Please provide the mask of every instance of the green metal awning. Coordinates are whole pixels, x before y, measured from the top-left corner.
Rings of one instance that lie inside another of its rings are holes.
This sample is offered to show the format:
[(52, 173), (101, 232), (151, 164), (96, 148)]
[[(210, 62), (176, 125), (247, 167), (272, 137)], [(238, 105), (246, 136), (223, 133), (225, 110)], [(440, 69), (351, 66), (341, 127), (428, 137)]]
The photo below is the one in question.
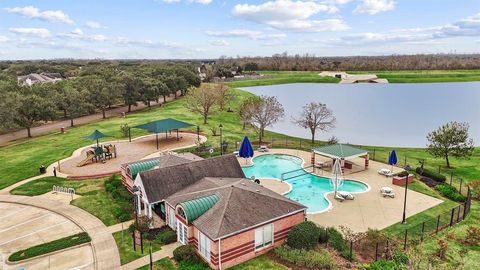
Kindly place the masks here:
[(170, 118), (159, 120), (158, 120), (147, 123), (141, 125), (135, 126), (133, 127), (136, 128), (143, 129), (153, 133), (160, 133), (178, 129), (194, 126), (193, 124), (188, 123), (174, 119)]
[(190, 224), (195, 220), (202, 215), (212, 207), (219, 201), (219, 197), (214, 194), (212, 195), (195, 199), (181, 203), (180, 204), (184, 210), (187, 220), (188, 223)]
[(135, 179), (138, 173), (148, 170), (152, 169), (153, 168), (159, 164), (159, 160), (157, 159), (155, 160), (150, 160), (142, 161), (130, 164), (127, 167), (129, 170), (133, 180), (134, 179)]
[(363, 149), (344, 144), (335, 144), (333, 145), (329, 145), (321, 147), (314, 148), (313, 151), (317, 154), (337, 159), (346, 159), (367, 155), (368, 151)]

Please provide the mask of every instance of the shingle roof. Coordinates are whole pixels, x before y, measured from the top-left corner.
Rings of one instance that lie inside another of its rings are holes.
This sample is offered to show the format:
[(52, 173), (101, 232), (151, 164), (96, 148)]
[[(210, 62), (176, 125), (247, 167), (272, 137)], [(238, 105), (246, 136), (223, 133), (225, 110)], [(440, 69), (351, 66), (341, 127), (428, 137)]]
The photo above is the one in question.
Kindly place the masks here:
[(229, 235), (237, 233), (243, 230), (263, 223), (286, 215), (295, 213), (306, 209), (306, 207), (281, 195), (255, 183), (246, 178), (214, 178), (208, 177), (202, 179), (193, 185), (181, 190), (166, 199), (168, 203), (174, 206), (185, 201), (189, 201), (211, 195), (216, 195), (221, 199), (202, 215), (193, 221), (193, 225), (212, 239), (217, 239)]
[(368, 151), (363, 149), (357, 148), (349, 145), (343, 144), (332, 144), (334, 145), (329, 145), (321, 147), (318, 147), (313, 149), (315, 153), (333, 158), (343, 158), (345, 159), (360, 156), (365, 155), (369, 152)]
[(226, 155), (218, 157), (182, 164), (144, 171), (139, 173), (141, 179), (148, 199), (150, 203), (160, 202), (169, 196), (195, 183), (205, 177), (216, 177), (239, 178), (244, 178), (245, 176), (235, 156), (233, 155)]

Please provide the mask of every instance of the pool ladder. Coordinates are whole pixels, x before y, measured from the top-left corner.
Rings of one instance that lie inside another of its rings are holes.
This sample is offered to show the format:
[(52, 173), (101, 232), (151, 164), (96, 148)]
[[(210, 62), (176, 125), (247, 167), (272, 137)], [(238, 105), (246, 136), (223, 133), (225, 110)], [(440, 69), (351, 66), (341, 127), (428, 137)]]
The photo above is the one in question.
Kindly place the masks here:
[[(285, 181), (291, 179), (299, 177), (310, 173), (307, 169), (314, 168), (314, 165), (310, 165), (310, 166), (286, 172), (281, 174), (281, 181)], [(303, 171), (303, 173), (302, 174), (294, 175), (296, 176), (285, 177), (285, 175), (295, 172), (297, 172), (298, 171)]]

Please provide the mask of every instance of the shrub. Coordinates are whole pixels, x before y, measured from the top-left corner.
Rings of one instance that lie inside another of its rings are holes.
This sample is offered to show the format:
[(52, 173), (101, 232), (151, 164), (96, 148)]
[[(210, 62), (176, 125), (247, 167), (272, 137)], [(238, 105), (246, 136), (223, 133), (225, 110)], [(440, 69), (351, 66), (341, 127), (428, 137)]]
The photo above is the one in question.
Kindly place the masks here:
[(179, 264), (179, 269), (182, 270), (209, 270), (211, 269), (206, 263), (201, 260), (196, 256), (194, 258), (182, 261)]
[(467, 231), (465, 239), (465, 243), (470, 246), (478, 246), (480, 243), (480, 228), (476, 226), (472, 225), (470, 225), (467, 229)]
[(315, 269), (334, 269), (336, 264), (335, 260), (331, 256), (327, 251), (323, 250), (314, 250), (294, 249), (288, 246), (280, 246), (274, 250), (275, 255), (279, 258), (283, 260), (287, 261), (300, 267), (305, 267)]
[(440, 192), (443, 196), (448, 198), (451, 200), (458, 202), (465, 202), (466, 200), (466, 196), (463, 195), (458, 192), (456, 188), (446, 184), (440, 184), (436, 186), (435, 185), (435, 189)]
[(168, 244), (173, 243), (177, 241), (177, 237), (176, 233), (172, 230), (170, 229), (168, 229), (161, 232), (156, 235), (156, 241), (163, 244)]
[(82, 232), (77, 234), (62, 238), (49, 242), (38, 245), (22, 250), (18, 251), (9, 256), (9, 261), (17, 261), (26, 259), (53, 252), (78, 245), (90, 242), (91, 240), (90, 236), (86, 232)]
[(440, 182), (444, 183), (446, 181), (446, 177), (443, 175), (427, 169), (419, 167), (417, 167), (416, 170), (417, 173), (423, 176), (425, 176), (434, 180)]
[(397, 270), (397, 264), (393, 261), (389, 261), (382, 259), (381, 259), (370, 264), (370, 269), (373, 270)]
[(287, 240), (287, 244), (291, 247), (295, 249), (306, 249), (308, 250), (314, 248), (318, 242), (320, 235), (320, 231), (316, 224), (310, 221), (305, 221), (301, 223), (296, 225), (295, 225), (289, 233)]
[(394, 175), (400, 177), (405, 177), (409, 175), (409, 172), (407, 171), (402, 171)]
[(408, 255), (400, 251), (396, 250), (393, 255), (393, 259), (397, 264), (401, 264), (404, 265), (408, 264), (409, 260)]
[(446, 254), (448, 250), (448, 244), (445, 240), (441, 239), (440, 238), (437, 242), (438, 246), (438, 250), (437, 250), (439, 258), (441, 259), (445, 259), (446, 258)]
[(326, 228), (319, 226), (318, 225), (319, 235), (319, 242), (321, 243), (325, 243), (327, 240), (327, 232)]
[(196, 256), (195, 248), (193, 246), (189, 245), (183, 245), (178, 247), (173, 251), (173, 255), (176, 261), (179, 262), (185, 261), (188, 260), (195, 260), (197, 259)]
[(422, 176), (421, 178), (420, 176), (420, 181), (421, 181), (427, 185), (428, 187), (432, 188), (441, 183), (434, 180), (424, 176)]
[(469, 185), (471, 189), (471, 194), (474, 199), (479, 200), (480, 200), (480, 180), (475, 180), (471, 182), (470, 181)]
[[(328, 242), (333, 248), (339, 252), (341, 256), (347, 259), (350, 259), (350, 248), (348, 244), (345, 240), (340, 232), (334, 228), (329, 228), (328, 231)], [(354, 257), (354, 255), (352, 252), (352, 257)]]

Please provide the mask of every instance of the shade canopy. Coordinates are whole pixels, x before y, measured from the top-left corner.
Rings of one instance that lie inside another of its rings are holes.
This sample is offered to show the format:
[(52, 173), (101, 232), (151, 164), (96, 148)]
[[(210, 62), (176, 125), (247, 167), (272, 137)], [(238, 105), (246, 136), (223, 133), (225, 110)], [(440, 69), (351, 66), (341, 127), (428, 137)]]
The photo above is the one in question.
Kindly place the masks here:
[(104, 137), (109, 137), (109, 136), (104, 134), (101, 132), (97, 130), (96, 129), (93, 133), (85, 137), (85, 138), (93, 140), (97, 140)]
[(239, 149), (239, 156), (243, 158), (249, 158), (253, 157), (254, 153), (253, 147), (252, 146), (247, 136), (245, 136)]
[(397, 164), (397, 158), (396, 151), (394, 150), (392, 150), (389, 156), (388, 163), (393, 166), (393, 165)]
[(321, 147), (314, 148), (313, 151), (317, 154), (335, 159), (346, 159), (353, 158), (361, 156), (364, 156), (368, 154), (368, 151), (363, 149), (344, 144), (332, 144), (334, 145), (329, 145)]
[(136, 128), (143, 129), (153, 133), (159, 133), (189, 127), (195, 125), (188, 123), (170, 118), (166, 118), (168, 119), (163, 119), (150, 122), (140, 125), (133, 127)]

